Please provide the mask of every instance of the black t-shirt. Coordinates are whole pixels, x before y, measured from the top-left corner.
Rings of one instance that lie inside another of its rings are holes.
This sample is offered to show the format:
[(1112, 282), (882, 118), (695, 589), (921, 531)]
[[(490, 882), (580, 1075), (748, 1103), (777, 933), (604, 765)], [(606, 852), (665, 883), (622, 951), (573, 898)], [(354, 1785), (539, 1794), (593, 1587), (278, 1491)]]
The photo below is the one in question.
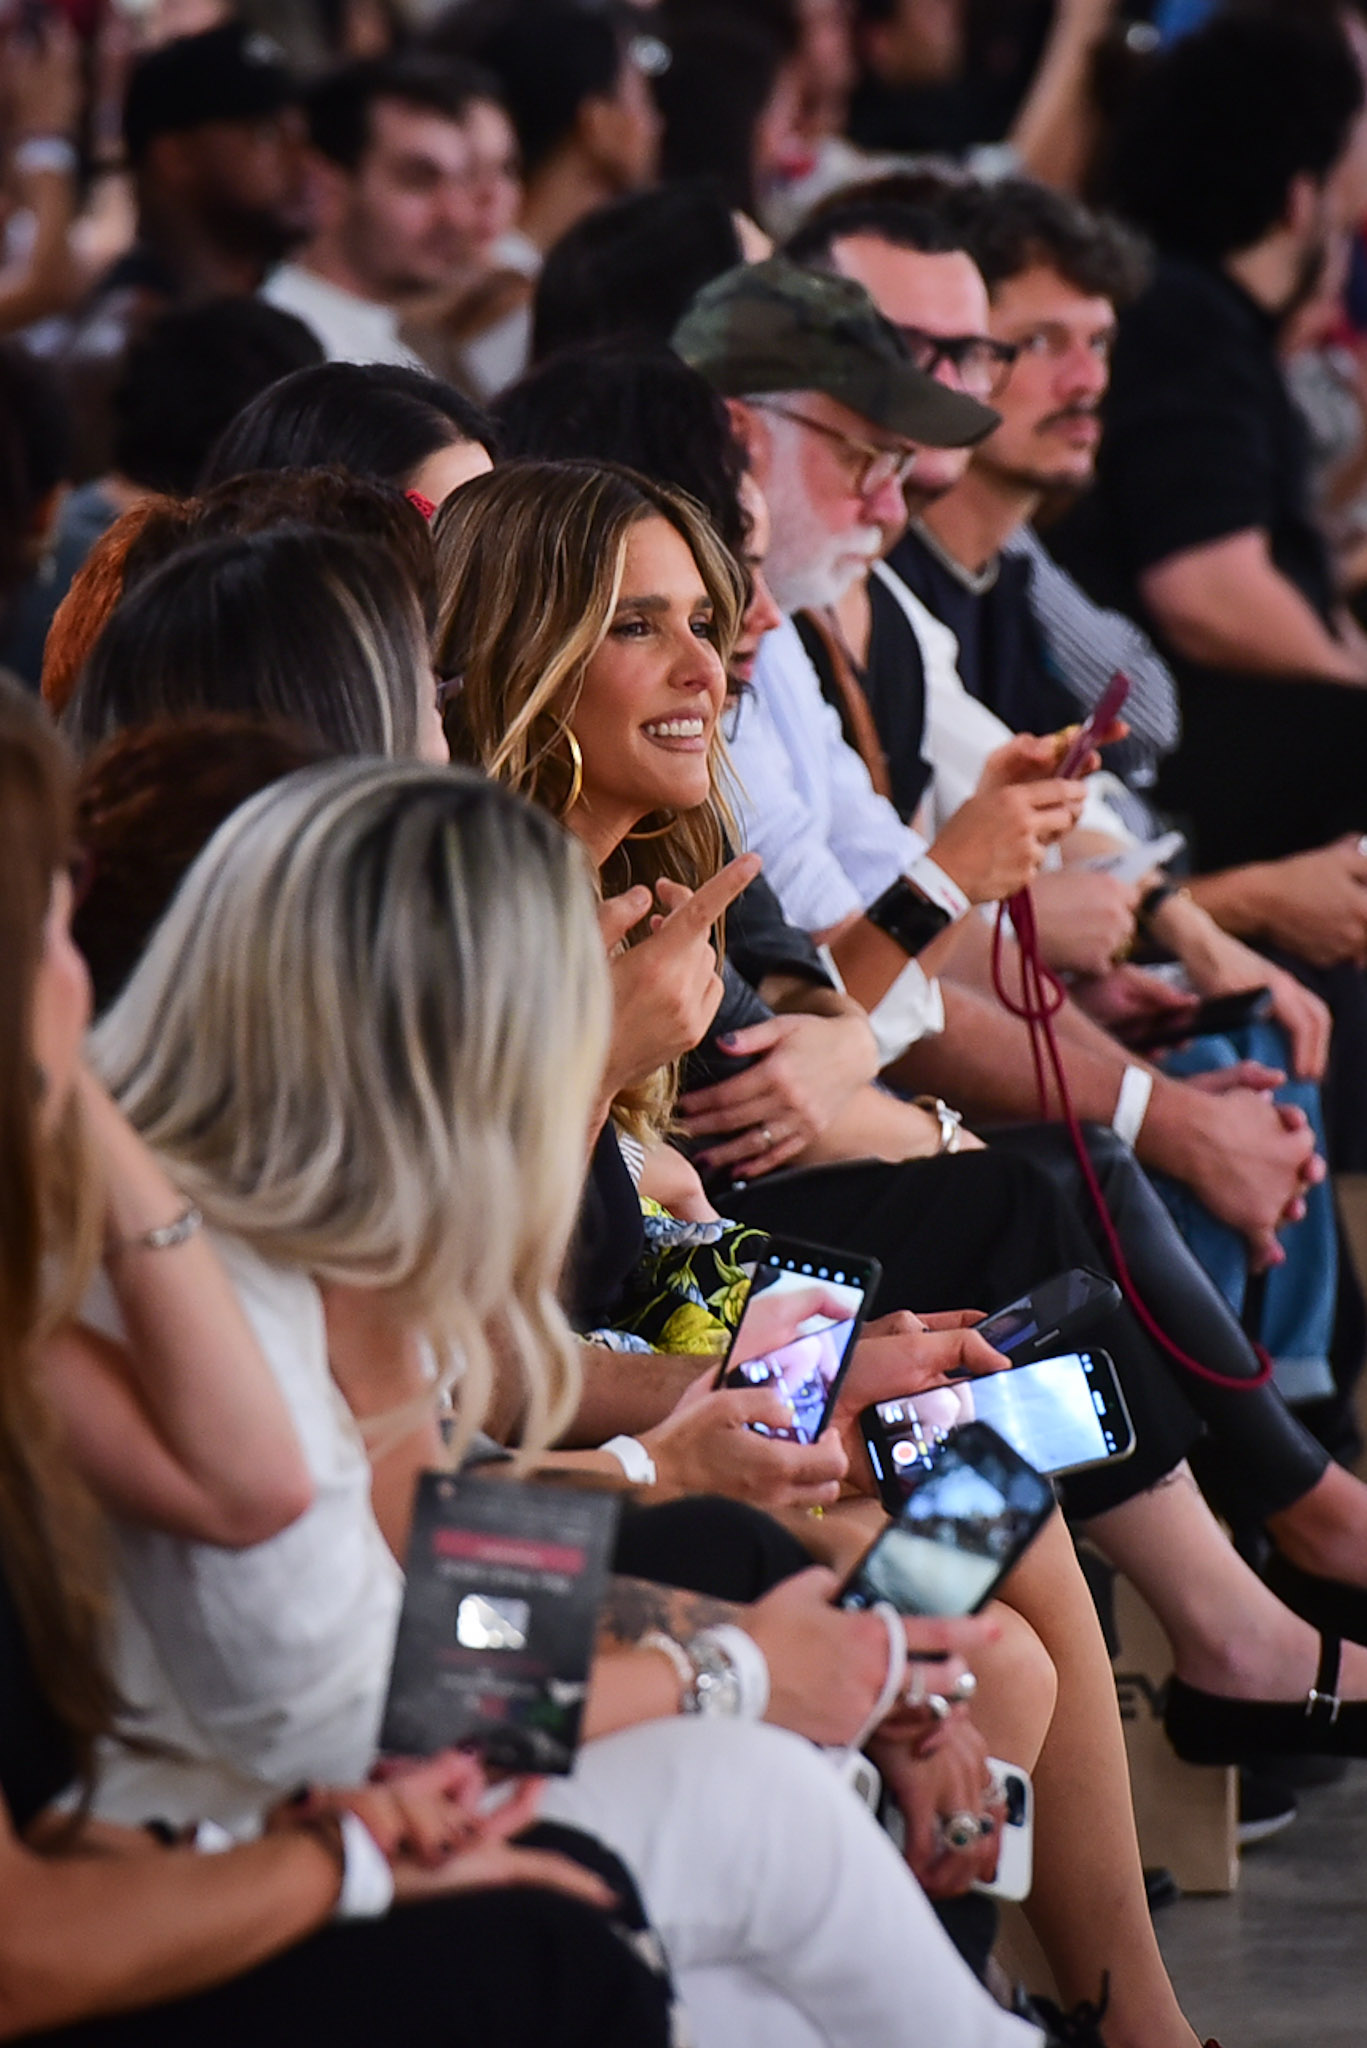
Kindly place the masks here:
[(1334, 591), (1329, 555), (1311, 510), (1308, 439), (1281, 372), (1275, 321), (1224, 273), (1186, 261), (1164, 260), (1147, 292), (1120, 319), (1095, 490), (1049, 533), (1050, 548), (1099, 603), (1115, 605), (1141, 619), (1162, 639), (1138, 595), (1138, 577), (1170, 556), (1255, 528), (1267, 531), (1274, 563), (1327, 623), (1333, 611)]
[(1075, 721), (1078, 704), (1055, 671), (1030, 604), (1031, 563), (1024, 556), (1000, 556), (996, 576), (987, 589), (973, 590), (912, 528), (890, 553), (889, 564), (927, 608), (955, 634), (959, 647), (958, 670), (966, 691), (990, 708), (1011, 730), (1047, 734)]
[(4, 1574), (0, 1569), (0, 1786), (15, 1830), (22, 1831), (73, 1779), (73, 1757), (67, 1735), (42, 1693)]

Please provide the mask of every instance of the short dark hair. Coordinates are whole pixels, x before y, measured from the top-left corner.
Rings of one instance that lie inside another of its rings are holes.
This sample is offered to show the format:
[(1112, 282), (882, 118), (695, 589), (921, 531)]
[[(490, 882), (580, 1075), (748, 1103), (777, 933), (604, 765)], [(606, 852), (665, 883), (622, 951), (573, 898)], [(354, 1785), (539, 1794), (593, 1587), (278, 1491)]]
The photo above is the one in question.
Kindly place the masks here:
[(1157, 58), (1138, 79), (1114, 137), (1103, 187), (1107, 201), (1154, 238), (1159, 247), (1213, 264), (1256, 244), (1283, 219), (1293, 181), (1303, 175), (1323, 183), (1345, 148), (1364, 95), (1360, 75), (1347, 39), (1337, 25), (1241, 11), (1219, 16)]
[(324, 362), (322, 346), (301, 320), (259, 299), (235, 296), (168, 311), (140, 333), (130, 345), (112, 395), (114, 468), (141, 487), (182, 496), (191, 493), (211, 447), (240, 410), (280, 378)]
[(588, 349), (564, 354), (534, 369), (500, 396), (495, 408), (509, 457), (617, 463), (687, 493), (702, 506), (722, 542), (738, 558), (745, 545), (747, 525), (738, 497), (747, 462), (723, 401), (704, 378), (669, 352)]
[(378, 101), (391, 100), (460, 122), (473, 99), (498, 97), (496, 84), (473, 66), (425, 52), (405, 52), (396, 56), (355, 61), (327, 73), (311, 88), (305, 104), (312, 147), (347, 172), (355, 172), (371, 143), (373, 109)]
[(816, 209), (784, 243), (781, 254), (810, 269), (832, 268), (834, 245), (840, 240), (863, 235), (874, 236), (894, 246), (926, 254), (948, 254), (964, 250), (964, 235), (936, 208), (872, 194), (845, 197)]
[(668, 183), (614, 200), (585, 216), (550, 249), (535, 289), (531, 358), (539, 362), (557, 351), (611, 338), (630, 344), (666, 343), (699, 288), (743, 261), (743, 253), (726, 196), (714, 181), (703, 179)]
[(1142, 242), (1124, 224), (1046, 186), (1024, 179), (1007, 179), (999, 182), (967, 184), (946, 196), (945, 217), (962, 235), (962, 243), (981, 271), (991, 295), (1002, 284), (1036, 266), (1047, 266), (1080, 292), (1124, 306), (1142, 290), (1147, 276), (1147, 253)]
[(400, 365), (334, 363), (300, 371), (280, 380), (246, 406), (229, 425), (210, 454), (200, 482), (205, 488), (242, 472), (336, 467), (375, 481), (404, 488), (412, 472), (433, 454), (460, 441), (474, 442), (493, 452), (495, 430), (483, 410), (451, 385)]
[(626, 32), (618, 8), (611, 4), (591, 7), (574, 0), (467, 0), (426, 36), (426, 46), (467, 56), (491, 72), (499, 83), (501, 100), (516, 130), (525, 171), (532, 176), (572, 135), (582, 104), (590, 98), (612, 96), (621, 77), (627, 50)]

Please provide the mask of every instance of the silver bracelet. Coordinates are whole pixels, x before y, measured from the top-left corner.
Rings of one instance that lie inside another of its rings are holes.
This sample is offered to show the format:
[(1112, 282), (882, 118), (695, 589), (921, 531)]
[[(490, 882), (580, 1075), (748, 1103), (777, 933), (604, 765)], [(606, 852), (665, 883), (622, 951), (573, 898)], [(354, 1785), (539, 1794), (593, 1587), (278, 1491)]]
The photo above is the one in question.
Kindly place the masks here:
[(677, 1641), (662, 1630), (650, 1629), (640, 1639), (637, 1648), (657, 1652), (666, 1657), (673, 1668), (679, 1685), (680, 1707), (694, 1688), (696, 1674), (694, 1666), (686, 1651)]
[(117, 1241), (110, 1248), (111, 1254), (140, 1249), (155, 1251), (174, 1249), (186, 1242), (201, 1229), (204, 1220), (201, 1210), (192, 1202), (171, 1222)]

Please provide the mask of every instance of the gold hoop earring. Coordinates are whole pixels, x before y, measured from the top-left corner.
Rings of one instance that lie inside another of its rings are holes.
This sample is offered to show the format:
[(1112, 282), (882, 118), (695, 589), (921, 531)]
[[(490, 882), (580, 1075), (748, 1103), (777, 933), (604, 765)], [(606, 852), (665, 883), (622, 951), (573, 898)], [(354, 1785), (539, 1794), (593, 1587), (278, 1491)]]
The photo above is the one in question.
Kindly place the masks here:
[(650, 841), (662, 838), (672, 831), (678, 822), (677, 814), (663, 825), (649, 831), (635, 831), (627, 833), (623, 838), (628, 842), (637, 842)]
[(570, 788), (559, 814), (562, 821), (566, 819), (577, 803), (582, 792), (583, 780), (583, 759), (581, 747), (573, 730), (566, 726), (564, 734), (570, 756), (571, 774)]

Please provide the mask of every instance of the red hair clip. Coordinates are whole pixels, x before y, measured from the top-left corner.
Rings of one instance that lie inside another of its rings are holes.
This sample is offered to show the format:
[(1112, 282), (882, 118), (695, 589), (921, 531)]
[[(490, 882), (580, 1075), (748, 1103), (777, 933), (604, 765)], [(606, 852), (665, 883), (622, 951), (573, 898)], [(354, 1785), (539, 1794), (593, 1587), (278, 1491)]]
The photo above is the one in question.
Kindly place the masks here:
[(429, 523), (434, 517), (438, 508), (431, 500), (422, 493), (414, 489), (409, 489), (404, 493), (407, 499)]

